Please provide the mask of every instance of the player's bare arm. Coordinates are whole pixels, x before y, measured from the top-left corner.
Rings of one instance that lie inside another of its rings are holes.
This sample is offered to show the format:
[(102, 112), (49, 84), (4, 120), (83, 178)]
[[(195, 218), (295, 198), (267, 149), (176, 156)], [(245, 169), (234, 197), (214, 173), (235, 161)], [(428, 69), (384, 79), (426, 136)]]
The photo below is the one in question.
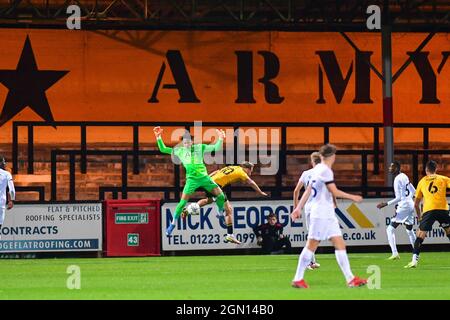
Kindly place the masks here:
[(362, 202), (363, 198), (361, 196), (357, 195), (350, 194), (342, 191), (338, 189), (335, 183), (331, 183), (327, 184), (327, 186), (328, 189), (332, 194), (335, 198), (342, 198), (351, 200), (358, 203), (361, 202)]
[(387, 202), (379, 202), (381, 203), (377, 204), (377, 208), (380, 209), (381, 209), (387, 206), (388, 205)]
[(13, 208), (14, 204), (12, 200), (11, 199), (10, 191), (6, 193), (7, 197), (7, 210), (9, 210)]
[(297, 207), (298, 208), (302, 211), (307, 201), (311, 194), (312, 190), (312, 184), (310, 184), (306, 189), (301, 198), (299, 203)]
[(378, 204), (377, 203), (377, 208), (380, 209), (381, 209), (389, 205), (392, 205), (397, 203), (401, 201), (401, 192), (397, 185), (395, 192), (395, 198), (388, 203), (388, 202), (382, 202)]
[(303, 209), (312, 191), (312, 185), (310, 184), (305, 191), (302, 196), (299, 203), (295, 208), (293, 212), (292, 212), (290, 216), (293, 221), (298, 218), (301, 218), (301, 212)]
[(303, 182), (299, 180), (294, 190), (293, 198), (294, 208), (298, 207), (296, 206), (298, 205), (300, 192), (303, 187)]
[(255, 181), (250, 178), (249, 178), (244, 182), (246, 183), (252, 187), (257, 193), (263, 196), (268, 196), (268, 194), (262, 191), (258, 185), (257, 185)]
[(418, 220), (420, 220), (421, 214), (421, 209), (420, 204), (422, 199), (417, 197), (416, 197), (414, 201), (414, 206)]
[(8, 189), (7, 196), (7, 207), (6, 205), (7, 210), (9, 210), (13, 208), (16, 194), (15, 189), (15, 187), (11, 176), (8, 181), (7, 191)]

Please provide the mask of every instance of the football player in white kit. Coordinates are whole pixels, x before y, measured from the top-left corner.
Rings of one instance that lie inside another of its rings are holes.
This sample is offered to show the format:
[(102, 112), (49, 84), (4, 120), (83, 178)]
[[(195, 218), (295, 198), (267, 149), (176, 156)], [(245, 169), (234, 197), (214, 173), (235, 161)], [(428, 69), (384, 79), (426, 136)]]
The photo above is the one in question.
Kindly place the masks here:
[[(313, 168), (303, 171), (299, 179), (294, 192), (294, 208), (296, 208), (298, 204), (299, 200), (299, 196), (300, 192), (303, 187), (307, 188), (311, 180), (312, 172), (314, 167), (321, 162), (320, 156), (319, 152), (313, 152), (310, 156), (311, 164)], [(311, 195), (305, 205), (305, 221), (306, 229), (309, 230), (310, 221), (311, 205), (311, 200), (312, 198)], [(311, 263), (306, 267), (310, 270), (312, 270), (320, 267), (320, 264), (316, 262), (315, 254), (312, 255)], [(290, 219), (294, 220), (299, 217), (292, 215)]]
[(392, 217), (390, 225), (386, 229), (388, 241), (392, 251), (392, 255), (387, 259), (391, 260), (395, 260), (400, 258), (396, 247), (395, 230), (400, 224), (404, 224), (411, 244), (413, 249), (416, 237), (413, 229), (415, 213), (413, 197), (415, 193), (415, 189), (411, 183), (407, 175), (401, 172), (401, 166), (399, 162), (395, 161), (389, 165), (389, 172), (395, 176), (394, 185), (395, 198), (387, 202), (378, 203), (377, 208), (380, 209), (389, 205), (393, 205), (397, 204), (394, 217)]
[[(6, 161), (4, 157), (0, 156), (0, 232), (4, 221), (6, 209), (10, 210), (13, 206), (13, 202), (15, 199), (15, 190), (13, 181), (12, 176), (9, 172), (5, 170), (6, 166)], [(7, 187), (9, 190), (9, 198), (8, 200), (7, 193)], [(1, 238), (1, 231), (0, 233), (0, 240)]]
[(335, 248), (336, 259), (349, 287), (358, 287), (367, 284), (367, 280), (354, 276), (351, 270), (350, 265), (340, 227), (335, 212), (334, 207), (333, 196), (337, 198), (345, 198), (357, 202), (362, 202), (362, 196), (349, 194), (337, 189), (334, 179), (334, 175), (331, 168), (335, 161), (336, 155), (336, 147), (328, 144), (321, 147), (319, 151), (322, 162), (313, 168), (311, 182), (307, 188), (293, 214), (299, 216), (311, 193), (312, 193), (310, 223), (307, 242), (300, 255), (296, 273), (292, 282), (292, 286), (296, 288), (309, 288), (304, 279), (304, 273), (311, 260), (314, 253), (322, 240), (331, 240)]

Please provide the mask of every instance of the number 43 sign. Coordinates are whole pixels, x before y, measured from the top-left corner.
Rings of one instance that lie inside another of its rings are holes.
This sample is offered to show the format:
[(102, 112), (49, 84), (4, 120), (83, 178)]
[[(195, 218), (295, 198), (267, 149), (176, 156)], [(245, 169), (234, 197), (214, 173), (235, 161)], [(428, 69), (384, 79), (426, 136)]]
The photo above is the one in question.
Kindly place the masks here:
[(139, 246), (139, 234), (132, 233), (128, 233), (130, 234), (127, 234), (127, 245), (130, 246)]

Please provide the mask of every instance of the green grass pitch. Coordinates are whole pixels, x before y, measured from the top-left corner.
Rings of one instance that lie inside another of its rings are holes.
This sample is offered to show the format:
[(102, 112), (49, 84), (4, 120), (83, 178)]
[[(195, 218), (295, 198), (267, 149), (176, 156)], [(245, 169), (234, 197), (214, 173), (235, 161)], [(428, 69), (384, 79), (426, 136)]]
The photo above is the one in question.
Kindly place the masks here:
[[(450, 299), (450, 254), (445, 252), (435, 253), (423, 252), (418, 269), (404, 269), (403, 267), (410, 259), (410, 254), (403, 253), (399, 261), (386, 261), (388, 254), (359, 253), (349, 255), (353, 273), (368, 278), (367, 267), (371, 265), (378, 265), (381, 271), (381, 289), (355, 288), (347, 288), (343, 277), (335, 260), (334, 254), (318, 254), (317, 258), (321, 265), (320, 269), (306, 272), (305, 278), (310, 286), (308, 290), (296, 289), (290, 286), (297, 265), (298, 255), (199, 256), (134, 258), (28, 259), (0, 259), (0, 273), (2, 277), (0, 288), (0, 299), (148, 299), (152, 300), (167, 299), (191, 300), (202, 299), (211, 300), (248, 299), (252, 300), (267, 299), (421, 299)], [(81, 278), (81, 290), (69, 290), (66, 285), (69, 275), (66, 268), (71, 265), (80, 266)]]

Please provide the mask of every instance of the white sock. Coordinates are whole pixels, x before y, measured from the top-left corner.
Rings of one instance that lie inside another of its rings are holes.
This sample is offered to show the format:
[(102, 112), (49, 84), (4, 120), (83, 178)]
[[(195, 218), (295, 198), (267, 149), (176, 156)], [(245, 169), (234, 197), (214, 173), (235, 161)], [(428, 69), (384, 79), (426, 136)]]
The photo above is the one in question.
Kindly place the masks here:
[(314, 252), (311, 259), (311, 263), (316, 263), (315, 254)]
[(396, 245), (395, 235), (394, 230), (395, 232), (395, 228), (393, 226), (389, 225), (386, 230), (387, 234), (388, 241), (391, 248), (392, 252), (393, 255), (397, 255), (398, 253)]
[(419, 258), (420, 257), (416, 254), (413, 254), (412, 262), (418, 262)]
[(310, 263), (314, 252), (310, 250), (306, 247), (304, 247), (299, 257), (299, 259), (296, 274), (295, 273), (294, 281), (298, 281), (303, 279), (305, 270)]
[(416, 236), (413, 230), (410, 230), (406, 229), (407, 235), (408, 233), (409, 240), (413, 248), (414, 248), (414, 244), (416, 239)]
[(346, 279), (347, 283), (353, 279), (354, 277), (350, 268), (350, 265), (346, 250), (335, 250), (336, 259)]

